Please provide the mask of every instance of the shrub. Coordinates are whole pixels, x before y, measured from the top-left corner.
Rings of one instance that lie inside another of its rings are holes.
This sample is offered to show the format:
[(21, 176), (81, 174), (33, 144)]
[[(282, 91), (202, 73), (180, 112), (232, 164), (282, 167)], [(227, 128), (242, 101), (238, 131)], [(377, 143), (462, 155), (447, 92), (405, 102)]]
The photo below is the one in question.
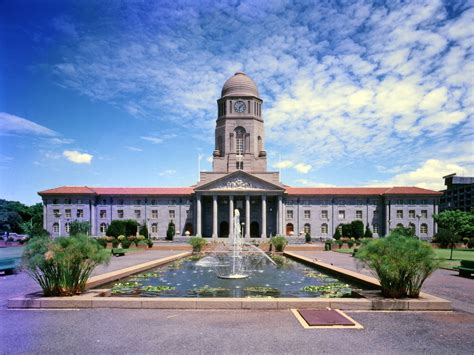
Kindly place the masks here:
[(151, 248), (152, 248), (154, 243), (153, 242), (151, 239), (148, 239), (147, 242), (148, 247)]
[(127, 249), (131, 246), (131, 241), (126, 239), (122, 240), (124, 241), (121, 241), (122, 248)]
[(336, 230), (333, 236), (333, 237), (335, 240), (339, 240), (341, 238), (341, 234), (339, 228), (340, 227), (336, 228)]
[(197, 237), (192, 237), (188, 239), (188, 243), (192, 246), (193, 250), (193, 252), (199, 252), (203, 249), (201, 248), (207, 244), (207, 241), (202, 238), (203, 237), (195, 236)]
[(136, 235), (138, 226), (139, 226), (138, 222), (134, 220), (113, 220), (107, 229), (106, 234), (110, 236), (117, 237), (121, 235)]
[(351, 224), (343, 224), (342, 227), (342, 236), (345, 237), (349, 238), (352, 237), (352, 228)]
[(131, 246), (133, 244), (137, 245), (137, 242), (136, 237), (137, 236), (131, 235), (126, 238), (130, 243)]
[(112, 242), (112, 246), (113, 248), (117, 248), (120, 243), (120, 242), (117, 238), (113, 238), (111, 242)]
[(288, 240), (283, 236), (279, 235), (272, 238), (271, 238), (270, 242), (274, 247), (276, 252), (283, 252), (284, 249), (288, 243)]
[(143, 237), (147, 239), (149, 238), (149, 234), (146, 224), (145, 224), (141, 226), (139, 230), (139, 234), (143, 236), (145, 236)]
[(86, 221), (74, 221), (70, 223), (70, 227), (69, 234), (71, 236), (82, 235), (88, 235), (90, 231), (90, 223)]
[(348, 247), (351, 248), (354, 246), (355, 242), (355, 238), (352, 238), (348, 240), (347, 243)]
[(336, 240), (336, 244), (338, 245), (339, 249), (341, 249), (343, 245), (344, 241), (342, 240)]
[(467, 248), (474, 248), (474, 237), (472, 238), (470, 238), (467, 244)]
[(390, 233), (390, 235), (396, 236), (409, 237), (415, 237), (415, 232), (414, 228), (410, 227), (398, 226), (397, 227), (393, 229)]
[(417, 298), (423, 283), (430, 274), (435, 271), (439, 264), (433, 250), (429, 244), (423, 241), (417, 239), (396, 234), (392, 234), (385, 238), (377, 239), (364, 242), (362, 246), (354, 256), (361, 261), (360, 262), (369, 268), (380, 281), (383, 296), (391, 298), (413, 297)]
[(466, 247), (469, 241), (469, 238), (468, 237), (464, 237), (462, 240), (463, 243)]
[(364, 226), (363, 222), (359, 220), (356, 220), (351, 222), (351, 237), (355, 238), (356, 239), (360, 239), (364, 237)]
[(369, 225), (367, 225), (364, 235), (364, 238), (371, 239), (369, 238), (373, 238), (373, 234), (371, 230), (370, 229)]
[(53, 240), (48, 237), (36, 237), (32, 239), (25, 248), (23, 256), (23, 260), (24, 266), (27, 272), (39, 285), (42, 289), (45, 296), (71, 296), (83, 292), (90, 274), (97, 265), (108, 262), (110, 256), (109, 252), (100, 246), (96, 240), (84, 235), (69, 237), (59, 237)]
[(444, 228), (440, 228), (433, 238), (433, 242), (438, 243), (440, 248), (448, 248), (449, 244), (450, 244), (452, 239), (452, 235), (450, 231), (449, 230)]
[(123, 235), (119, 235), (117, 238), (118, 241), (121, 242), (125, 240), (127, 238)]
[(306, 233), (305, 236), (305, 242), (307, 243), (311, 243), (311, 235), (308, 233)]
[(139, 241), (143, 241), (147, 238), (143, 235), (140, 235), (136, 237), (136, 240)]
[(139, 246), (147, 246), (148, 242), (147, 244), (147, 241), (143, 240), (138, 240), (140, 241), (136, 241), (136, 245)]
[(96, 239), (99, 245), (100, 245), (105, 248), (107, 247), (107, 241), (106, 237), (100, 237)]
[(175, 223), (174, 225), (173, 221), (170, 221), (168, 225), (168, 227), (166, 235), (166, 240), (173, 240), (175, 233)]

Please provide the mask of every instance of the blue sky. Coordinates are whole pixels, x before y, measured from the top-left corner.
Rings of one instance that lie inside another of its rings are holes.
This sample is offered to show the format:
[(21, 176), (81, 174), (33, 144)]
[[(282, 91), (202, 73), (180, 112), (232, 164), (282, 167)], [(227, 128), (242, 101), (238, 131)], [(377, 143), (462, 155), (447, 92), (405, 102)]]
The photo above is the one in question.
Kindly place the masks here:
[(297, 186), (367, 186), (410, 185), (438, 189), (443, 187), (442, 176), (450, 173), (473, 174), (473, 153), (474, 1), (414, 1), (406, 3), (371, 1), (218, 1), (0, 1), (0, 197), (30, 203), (39, 201), (36, 191), (64, 185), (115, 186), (187, 186), (196, 182), (199, 156), (202, 170), (211, 170), (210, 156), (213, 150), (216, 102), (223, 84), (235, 71), (243, 70), (256, 81), (263, 99), (269, 169), (281, 170), (284, 183)]

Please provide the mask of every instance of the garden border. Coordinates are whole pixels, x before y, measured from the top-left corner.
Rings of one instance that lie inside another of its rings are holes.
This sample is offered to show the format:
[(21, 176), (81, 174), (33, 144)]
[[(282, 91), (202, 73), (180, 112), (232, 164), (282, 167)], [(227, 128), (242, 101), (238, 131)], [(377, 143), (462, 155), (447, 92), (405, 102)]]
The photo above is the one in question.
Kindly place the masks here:
[[(425, 293), (420, 293), (420, 299), (387, 299), (382, 297), (378, 291), (373, 292), (369, 291), (363, 293), (364, 298), (270, 298), (266, 299), (256, 298), (157, 298), (123, 297), (110, 297), (110, 289), (89, 289), (110, 282), (191, 255), (191, 252), (185, 252), (90, 278), (87, 284), (88, 291), (82, 295), (67, 297), (43, 297), (27, 296), (8, 299), (8, 308), (123, 308), (146, 309), (262, 309), (270, 310), (295, 309), (324, 309), (329, 308), (345, 310), (381, 310), (436, 311), (448, 311), (452, 310), (451, 302)], [(379, 287), (379, 283), (375, 278), (364, 275), (289, 252), (284, 252), (287, 256), (348, 279), (374, 287)]]

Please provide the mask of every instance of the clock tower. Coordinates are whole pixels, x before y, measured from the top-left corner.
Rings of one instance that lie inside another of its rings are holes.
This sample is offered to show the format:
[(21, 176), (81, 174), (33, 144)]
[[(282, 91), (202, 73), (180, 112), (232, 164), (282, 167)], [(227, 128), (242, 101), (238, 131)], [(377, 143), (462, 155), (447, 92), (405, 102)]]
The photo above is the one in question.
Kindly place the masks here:
[(267, 167), (266, 160), (266, 152), (264, 148), (264, 130), (262, 114), (262, 104), (256, 84), (244, 72), (238, 72), (226, 81), (222, 89), (221, 96), (217, 101), (218, 111), (215, 133), (215, 149), (213, 153), (213, 171), (228, 173), (241, 170), (251, 173), (266, 172)]

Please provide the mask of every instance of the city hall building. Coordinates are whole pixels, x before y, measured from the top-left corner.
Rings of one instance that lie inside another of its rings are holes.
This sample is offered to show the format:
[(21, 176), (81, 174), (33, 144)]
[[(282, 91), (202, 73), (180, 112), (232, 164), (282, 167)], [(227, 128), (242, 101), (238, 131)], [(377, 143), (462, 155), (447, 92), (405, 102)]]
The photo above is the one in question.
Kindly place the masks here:
[(107, 227), (113, 220), (136, 219), (141, 225), (146, 224), (153, 237), (165, 237), (169, 221), (175, 222), (177, 235), (201, 235), (207, 238), (229, 238), (229, 231), (233, 231), (233, 210), (239, 209), (242, 223), (242, 233), (245, 238), (266, 238), (279, 234), (285, 235), (294, 240), (301, 240), (301, 236), (308, 233), (314, 238), (324, 238), (331, 237), (339, 225), (359, 219), (374, 232), (374, 236), (383, 236), (397, 226), (413, 227), (420, 237), (428, 239), (436, 233), (436, 225), (432, 217), (438, 210), (439, 192), (413, 187), (323, 187), (292, 187), (282, 184), (278, 172), (267, 171), (262, 100), (254, 81), (242, 72), (236, 72), (223, 86), (221, 96), (217, 101), (217, 114), (212, 172), (201, 172), (199, 181), (194, 186), (169, 188), (161, 187), (59, 187), (39, 192), (44, 204), (44, 228), (54, 236), (67, 235), (70, 223), (75, 220), (91, 222), (91, 235), (105, 235)]

